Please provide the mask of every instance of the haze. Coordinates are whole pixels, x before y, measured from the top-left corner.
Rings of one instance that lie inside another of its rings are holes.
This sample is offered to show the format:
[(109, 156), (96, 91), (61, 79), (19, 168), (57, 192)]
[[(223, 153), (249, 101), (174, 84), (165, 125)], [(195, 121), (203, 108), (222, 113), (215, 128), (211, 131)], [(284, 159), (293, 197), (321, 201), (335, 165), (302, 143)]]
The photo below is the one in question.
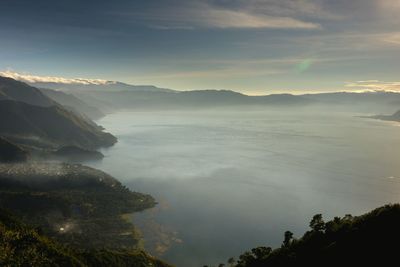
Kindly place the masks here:
[(337, 214), (360, 214), (380, 205), (398, 201), (400, 169), (397, 163), (400, 153), (391, 147), (400, 145), (399, 129), (390, 123), (357, 118), (354, 113), (326, 112), (321, 109), (301, 110), (297, 109), (265, 110), (235, 109), (188, 112), (126, 112), (110, 115), (99, 122), (118, 136), (120, 141), (115, 147), (103, 151), (106, 156), (102, 163), (92, 165), (107, 171), (131, 187), (154, 195), (161, 202), (157, 208), (133, 217), (133, 221), (143, 231), (147, 249), (156, 255), (180, 266), (202, 266), (208, 263), (220, 263), (251, 246), (267, 244), (278, 246), (282, 240), (282, 233), (289, 228), (299, 235), (305, 231), (308, 220), (313, 214), (323, 213), (326, 218), (331, 218)]

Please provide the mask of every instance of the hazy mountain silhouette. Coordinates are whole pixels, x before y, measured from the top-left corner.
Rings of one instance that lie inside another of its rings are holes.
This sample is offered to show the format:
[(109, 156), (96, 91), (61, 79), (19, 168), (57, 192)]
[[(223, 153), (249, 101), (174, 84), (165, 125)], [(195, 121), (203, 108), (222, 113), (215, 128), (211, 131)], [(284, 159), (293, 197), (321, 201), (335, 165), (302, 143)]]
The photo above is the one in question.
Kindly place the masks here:
[(96, 83), (79, 84), (73, 83), (69, 84), (67, 83), (45, 82), (41, 82), (29, 83), (33, 86), (41, 88), (55, 89), (59, 90), (70, 91), (103, 91), (112, 92), (112, 91), (116, 92), (123, 91), (135, 91), (158, 92), (171, 92), (175, 90), (173, 90), (164, 88), (160, 88), (155, 86), (149, 85), (133, 85), (121, 82), (110, 81), (101, 83), (95, 84)]
[(249, 96), (229, 90), (196, 90), (198, 91), (150, 92), (130, 92), (126, 91), (120, 92), (102, 92), (98, 91), (86, 92), (73, 92), (74, 95), (93, 106), (99, 107), (101, 110), (110, 111), (121, 109), (190, 109), (212, 108), (242, 106), (283, 106), (281, 105), (291, 106), (308, 105), (313, 103), (314, 101), (305, 97), (286, 94), (262, 96)]
[(89, 105), (75, 96), (71, 94), (56, 90), (48, 89), (40, 89), (41, 92), (58, 103), (67, 108), (75, 112), (94, 120), (98, 119), (104, 116), (104, 113), (97, 108)]
[(322, 105), (341, 108), (348, 111), (363, 112), (387, 112), (400, 105), (400, 94), (392, 92), (364, 92), (360, 93), (346, 92), (321, 93), (297, 95), (287, 94), (276, 94), (257, 96), (250, 96), (232, 91), (228, 90), (207, 90), (179, 91), (155, 87), (150, 85), (142, 86), (137, 86), (119, 82), (104, 82), (100, 84), (74, 84), (52, 83), (34, 83), (34, 85), (46, 88), (61, 90), (72, 94), (90, 106), (98, 108), (103, 112), (111, 112), (121, 109), (176, 109), (221, 107), (234, 106), (259, 106), (264, 107), (295, 106)]

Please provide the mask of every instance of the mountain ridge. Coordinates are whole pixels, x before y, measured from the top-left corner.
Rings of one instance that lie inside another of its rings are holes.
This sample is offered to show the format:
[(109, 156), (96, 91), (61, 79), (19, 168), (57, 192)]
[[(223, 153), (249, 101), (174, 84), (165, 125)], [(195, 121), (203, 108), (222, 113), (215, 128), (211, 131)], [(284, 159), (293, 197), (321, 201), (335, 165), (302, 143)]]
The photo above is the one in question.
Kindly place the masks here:
[(0, 103), (0, 119), (2, 122), (0, 126), (0, 134), (12, 137), (13, 135), (20, 136), (34, 136), (46, 139), (60, 145), (76, 145), (91, 149), (95, 149), (102, 146), (110, 146), (116, 143), (117, 139), (110, 134), (102, 132), (100, 128), (91, 124), (80, 118), (76, 115), (58, 106), (45, 107), (30, 105), (26, 103), (9, 100), (2, 100)]

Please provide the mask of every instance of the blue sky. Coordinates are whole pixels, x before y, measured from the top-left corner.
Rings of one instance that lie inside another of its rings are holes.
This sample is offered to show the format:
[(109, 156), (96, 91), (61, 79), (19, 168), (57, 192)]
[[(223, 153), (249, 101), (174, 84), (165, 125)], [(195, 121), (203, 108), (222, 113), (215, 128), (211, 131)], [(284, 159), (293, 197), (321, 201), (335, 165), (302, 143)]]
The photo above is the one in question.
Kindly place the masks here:
[(134, 84), (149, 84), (182, 90), (197, 89), (230, 89), (250, 94), (264, 94), (280, 92), (294, 93), (369, 89), (400, 90), (399, 76), (400, 60), (400, 0), (272, 0), (188, 0), (98, 1), (0, 0), (0, 68), (3, 72), (55, 77), (74, 78), (78, 77), (121, 81)]

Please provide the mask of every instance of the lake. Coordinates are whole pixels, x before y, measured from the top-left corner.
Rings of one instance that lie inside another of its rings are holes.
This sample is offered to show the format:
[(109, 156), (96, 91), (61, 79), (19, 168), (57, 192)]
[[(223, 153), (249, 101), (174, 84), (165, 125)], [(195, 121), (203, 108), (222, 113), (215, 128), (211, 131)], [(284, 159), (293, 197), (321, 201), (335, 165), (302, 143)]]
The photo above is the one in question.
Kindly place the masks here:
[(291, 230), (299, 238), (307, 229), (309, 221), (314, 214), (322, 213), (325, 219), (348, 214), (358, 215), (384, 204), (400, 201), (400, 129), (395, 123), (359, 118), (359, 114), (323, 112), (319, 110), (259, 110), (233, 109), (231, 110), (129, 112), (121, 112), (108, 115), (97, 122), (120, 139), (116, 146), (102, 150), (106, 157), (101, 161), (90, 165), (109, 173), (133, 190), (148, 193), (154, 196), (159, 203), (156, 208), (134, 215), (133, 220), (143, 234), (146, 249), (154, 255), (180, 267), (215, 265), (254, 247), (263, 245), (276, 247), (282, 243), (284, 231)]

